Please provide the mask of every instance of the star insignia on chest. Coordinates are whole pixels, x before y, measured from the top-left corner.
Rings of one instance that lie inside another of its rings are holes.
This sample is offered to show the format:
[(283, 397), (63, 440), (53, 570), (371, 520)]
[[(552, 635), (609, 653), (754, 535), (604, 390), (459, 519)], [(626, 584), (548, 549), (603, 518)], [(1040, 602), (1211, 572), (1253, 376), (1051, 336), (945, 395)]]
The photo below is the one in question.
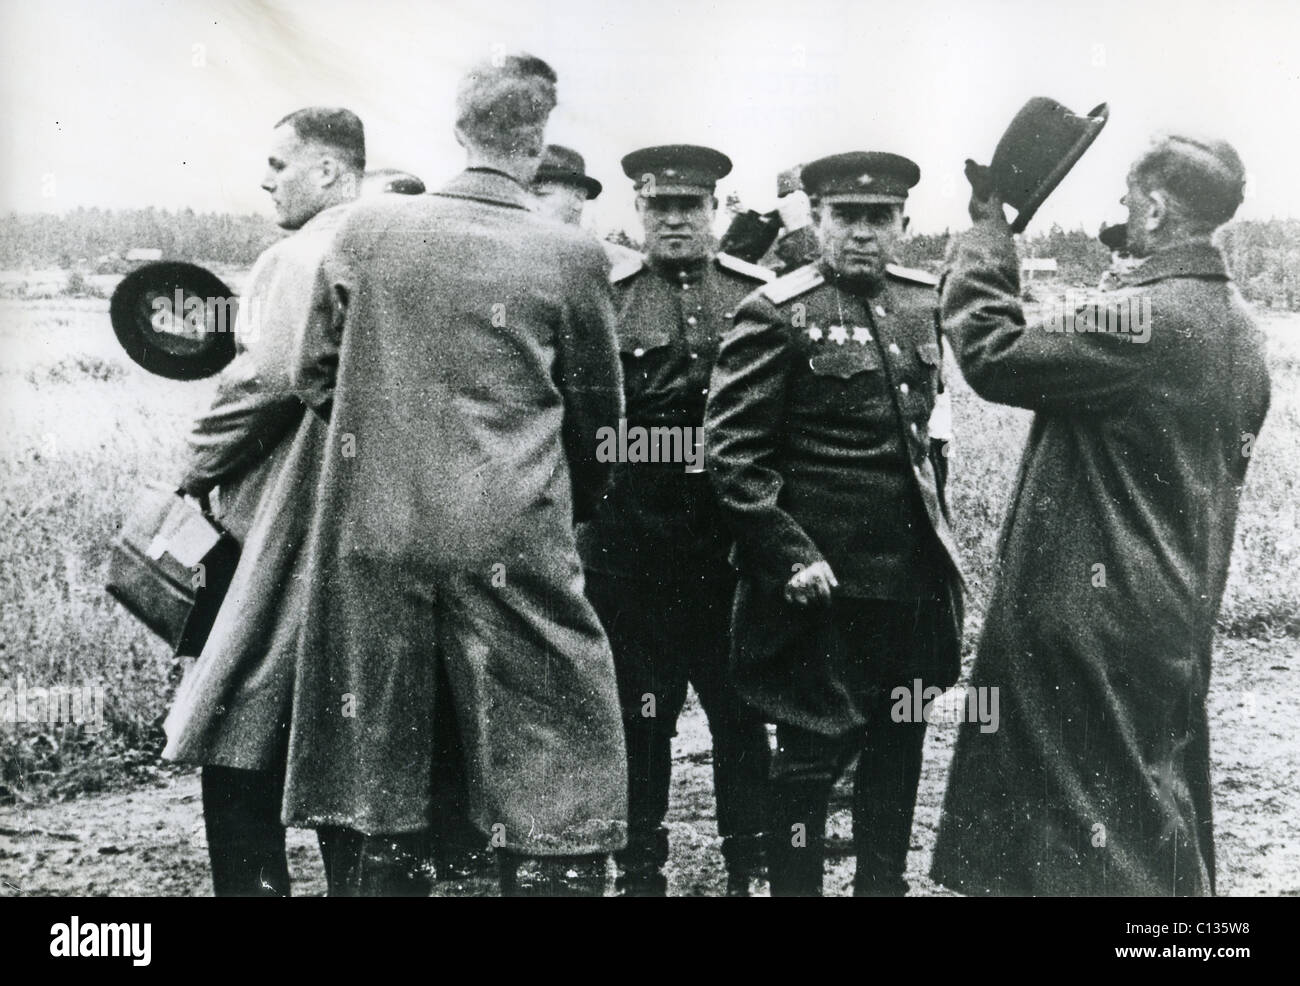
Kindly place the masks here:
[(820, 341), (823, 337), (823, 330), (819, 327), (814, 325), (807, 329), (807, 333), (810, 340), (815, 342)]
[(865, 344), (873, 340), (869, 331), (866, 327), (857, 326), (852, 329), (852, 335), (854, 343)]
[(847, 341), (848, 337), (848, 331), (843, 325), (837, 325), (831, 327), (829, 331), (829, 340), (841, 345)]

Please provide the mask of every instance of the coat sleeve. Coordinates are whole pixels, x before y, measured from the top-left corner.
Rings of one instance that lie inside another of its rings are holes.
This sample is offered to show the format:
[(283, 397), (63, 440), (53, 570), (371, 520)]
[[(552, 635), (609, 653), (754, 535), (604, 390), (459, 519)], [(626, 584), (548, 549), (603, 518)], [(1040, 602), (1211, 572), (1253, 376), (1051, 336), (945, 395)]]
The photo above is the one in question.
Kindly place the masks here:
[(295, 333), (289, 371), (290, 384), (299, 400), (324, 419), (329, 420), (337, 372), (339, 355), (351, 281), (345, 252), (335, 245), (316, 269), (303, 321)]
[(244, 351), (222, 371), (212, 406), (194, 422), (188, 441), (188, 455), (179, 486), (187, 493), (197, 496), (210, 492), (213, 487), (242, 475), (266, 456), (301, 419), (303, 404), (293, 394), (267, 388), (251, 353)]
[(736, 538), (741, 568), (783, 586), (797, 568), (823, 560), (822, 554), (803, 528), (779, 504), (783, 480), (776, 463), (785, 428), (787, 383), (791, 362), (786, 329), (779, 311), (760, 296), (753, 296), (740, 307), (735, 327), (724, 336), (713, 371), (705, 417), (707, 467), (718, 499)]
[(616, 427), (624, 412), (622, 371), (616, 336), (616, 313), (608, 278), (609, 262), (593, 240), (589, 251), (584, 248), (574, 267), (571, 286), (565, 301), (561, 326), (557, 336), (555, 378), (565, 403), (563, 443), (571, 474), (575, 524), (592, 518), (612, 476), (613, 462), (601, 462), (597, 456), (599, 430), (604, 427)]
[(977, 394), (989, 401), (1037, 410), (1103, 410), (1127, 402), (1143, 372), (1146, 346), (1117, 333), (1093, 332), (1077, 334), (1054, 331), (1046, 319), (1027, 322), (1020, 302), (1019, 263), (1011, 234), (981, 223), (957, 241), (941, 292), (941, 320), (965, 379)]

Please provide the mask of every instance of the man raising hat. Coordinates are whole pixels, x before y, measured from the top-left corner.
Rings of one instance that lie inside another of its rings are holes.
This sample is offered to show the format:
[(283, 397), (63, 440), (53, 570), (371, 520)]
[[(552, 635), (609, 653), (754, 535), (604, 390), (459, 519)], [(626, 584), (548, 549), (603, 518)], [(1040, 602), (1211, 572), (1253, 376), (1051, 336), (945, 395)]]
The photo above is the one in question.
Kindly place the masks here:
[(967, 382), (982, 398), (1036, 412), (1000, 544), (1000, 563), (973, 669), (972, 685), (1001, 689), (1002, 723), (992, 733), (966, 723), (959, 734), (931, 871), (935, 880), (968, 894), (1148, 896), (1213, 895), (1215, 872), (1207, 703), (1216, 618), (1227, 578), (1239, 497), (1252, 450), (1270, 403), (1270, 386), (1261, 334), (1232, 282), (1210, 235), (1233, 216), (1242, 200), (1245, 172), (1238, 154), (1225, 142), (1170, 134), (1154, 140), (1127, 175), (1127, 249), (1142, 262), (1117, 276), (1120, 286), (1080, 312), (1031, 321), (1020, 305), (1017, 254), (999, 197), (984, 186), (984, 169), (970, 166), (972, 229), (958, 241), (943, 293), (944, 324)]
[(645, 229), (646, 255), (616, 266), (612, 273), (619, 311), (619, 347), (623, 365), (627, 411), (626, 431), (675, 436), (679, 455), (616, 463), (612, 490), (579, 535), (589, 594), (610, 636), (618, 678), (629, 756), (629, 844), (619, 856), (621, 890), (628, 895), (664, 895), (668, 843), (665, 823), (671, 774), (671, 741), (691, 681), (708, 717), (713, 740), (714, 785), (730, 894), (746, 894), (759, 871), (768, 742), (763, 721), (741, 701), (727, 679), (728, 626), (735, 579), (726, 559), (730, 538), (703, 470), (700, 429), (714, 356), (741, 299), (772, 276), (764, 269), (715, 251), (712, 230), (716, 207), (715, 183), (732, 170), (729, 158), (714, 149), (688, 145), (650, 147), (628, 154), (621, 164), (637, 190), (637, 210)]
[(778, 749), (772, 764), (768, 864), (773, 896), (819, 895), (822, 888), (825, 826), (830, 789), (856, 754), (852, 831), (857, 856), (854, 895), (902, 895), (926, 722), (895, 714), (898, 689), (947, 688), (958, 676), (962, 610), (958, 558), (929, 454), (928, 424), (942, 380), (934, 277), (891, 264), (907, 222), (902, 211), (908, 191), (920, 178), (916, 164), (895, 154), (856, 152), (816, 160), (802, 169), (821, 243), (821, 259), (772, 282), (746, 299), (718, 355), (705, 416), (710, 475), (734, 532), (739, 579), (733, 625), (733, 663), (738, 689), (777, 729)]

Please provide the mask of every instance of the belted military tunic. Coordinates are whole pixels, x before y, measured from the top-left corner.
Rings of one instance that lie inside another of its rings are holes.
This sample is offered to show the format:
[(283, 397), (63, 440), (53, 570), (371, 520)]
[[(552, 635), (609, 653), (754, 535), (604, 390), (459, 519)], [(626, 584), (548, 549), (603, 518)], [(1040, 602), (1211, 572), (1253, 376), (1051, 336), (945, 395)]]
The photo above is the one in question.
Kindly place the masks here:
[(932, 596), (942, 600), (943, 619), (934, 647), (925, 655), (902, 656), (903, 668), (942, 688), (958, 678), (962, 613), (958, 554), (937, 487), (929, 450), (928, 422), (943, 381), (933, 276), (892, 266), (874, 295), (838, 282), (828, 267), (820, 264), (801, 268), (752, 294), (741, 306), (734, 331), (725, 337), (715, 368), (706, 415), (709, 473), (736, 538), (734, 562), (742, 577), (732, 644), (738, 684), (746, 698), (768, 716), (832, 735), (863, 724), (832, 659), (800, 672), (804, 680), (794, 693), (782, 685), (789, 673), (775, 674), (785, 648), (807, 631), (808, 612), (784, 602), (779, 591), (798, 568), (826, 560), (838, 578), (837, 595), (851, 598), (909, 601)]
[[(773, 276), (767, 270), (723, 254), (688, 267), (658, 271), (640, 257), (611, 271), (618, 312), (618, 332), (627, 410), (626, 429), (680, 428), (683, 441), (698, 442), (713, 366), (723, 333), (729, 329), (741, 300)], [(730, 537), (703, 469), (691, 472), (679, 457), (668, 462), (619, 462), (614, 469), (612, 486), (593, 519), (579, 530), (579, 547), (586, 569), (606, 574), (655, 579), (686, 569), (726, 574)]]

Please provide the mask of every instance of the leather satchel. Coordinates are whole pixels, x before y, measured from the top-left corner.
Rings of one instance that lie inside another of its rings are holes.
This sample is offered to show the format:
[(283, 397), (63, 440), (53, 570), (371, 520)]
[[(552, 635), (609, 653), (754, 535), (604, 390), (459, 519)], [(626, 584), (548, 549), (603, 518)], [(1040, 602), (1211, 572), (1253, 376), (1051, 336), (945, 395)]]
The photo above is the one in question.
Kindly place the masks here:
[(240, 549), (236, 540), (213, 519), (205, 497), (197, 507), (174, 489), (157, 483), (146, 483), (136, 497), (137, 506), (122, 527), (111, 548), (106, 590), (149, 628), (169, 643), (178, 655), (197, 656), (205, 644), (238, 562)]

